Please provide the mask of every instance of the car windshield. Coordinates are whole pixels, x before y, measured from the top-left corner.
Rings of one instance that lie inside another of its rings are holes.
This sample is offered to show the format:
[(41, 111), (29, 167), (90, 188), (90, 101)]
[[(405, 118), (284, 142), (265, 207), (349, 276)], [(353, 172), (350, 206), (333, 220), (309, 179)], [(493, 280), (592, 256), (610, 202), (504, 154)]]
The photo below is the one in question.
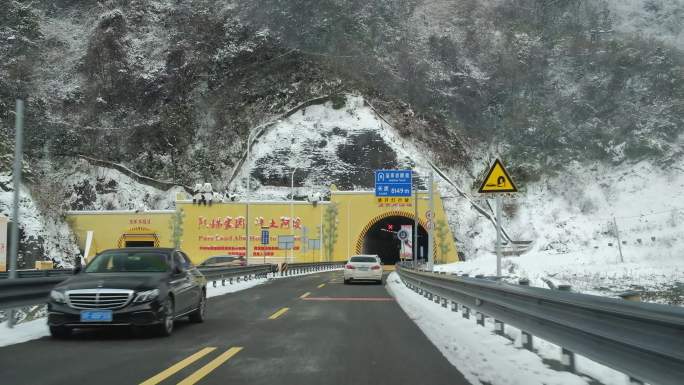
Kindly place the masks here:
[(131, 252), (109, 252), (98, 255), (85, 269), (85, 273), (109, 273), (132, 272), (164, 272), (168, 271), (167, 257), (165, 254), (156, 252), (141, 252), (133, 251)]
[(350, 262), (365, 262), (370, 263), (377, 262), (377, 260), (375, 257), (369, 256), (355, 256), (350, 259)]

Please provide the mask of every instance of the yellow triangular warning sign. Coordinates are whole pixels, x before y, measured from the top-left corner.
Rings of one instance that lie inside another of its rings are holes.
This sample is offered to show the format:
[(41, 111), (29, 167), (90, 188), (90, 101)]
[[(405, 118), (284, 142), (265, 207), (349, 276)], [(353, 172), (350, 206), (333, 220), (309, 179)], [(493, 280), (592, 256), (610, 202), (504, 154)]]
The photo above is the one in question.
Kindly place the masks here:
[(496, 159), (494, 163), (491, 167), (486, 177), (479, 190), (479, 193), (511, 192), (518, 192), (517, 188), (512, 179), (499, 159)]

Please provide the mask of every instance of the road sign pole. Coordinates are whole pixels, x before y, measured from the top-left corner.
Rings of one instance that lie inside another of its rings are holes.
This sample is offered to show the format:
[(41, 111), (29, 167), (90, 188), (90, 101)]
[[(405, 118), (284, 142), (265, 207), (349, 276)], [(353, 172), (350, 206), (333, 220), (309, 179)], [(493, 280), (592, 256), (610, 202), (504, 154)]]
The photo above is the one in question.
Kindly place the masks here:
[(491, 166), (478, 191), (480, 194), (496, 194), (496, 221), (495, 225), (497, 234), (496, 239), (496, 252), (497, 262), (496, 271), (497, 277), (501, 277), (502, 242), (502, 193), (513, 193), (518, 192), (517, 187), (500, 160), (496, 159), (492, 166)]
[(501, 232), (502, 226), (501, 227), (502, 217), (502, 196), (499, 194), (497, 194), (496, 199), (496, 228), (497, 232), (496, 243), (496, 254), (497, 258), (496, 267), (496, 273), (497, 277), (501, 277), (501, 270), (502, 248), (502, 230)]
[(415, 179), (414, 188), (415, 193), (414, 198), (414, 226), (413, 237), (412, 242), (414, 267), (418, 267), (418, 253), (417, 255), (418, 247), (418, 203), (419, 199), (418, 195), (418, 191), (417, 178), (415, 178), (418, 175), (414, 171), (414, 181)]
[(432, 270), (434, 265), (434, 250), (433, 243), (434, 237), (434, 223), (435, 219), (434, 210), (434, 172), (431, 171), (429, 178), (429, 211), (431, 214), (431, 218), (427, 218), (430, 225), (428, 225), (428, 266), (429, 270)]
[[(17, 99), (16, 102), (15, 128), (15, 150), (13, 174), (13, 182), (14, 186), (13, 197), (13, 210), (12, 219), (13, 223), (11, 231), (11, 243), (9, 261), (9, 273), (8, 278), (13, 279), (17, 278), (17, 260), (19, 241), (19, 199), (21, 179), (23, 148), (23, 122), (24, 104), (23, 100)], [(12, 328), (14, 324), (14, 308), (9, 311), (8, 327)]]

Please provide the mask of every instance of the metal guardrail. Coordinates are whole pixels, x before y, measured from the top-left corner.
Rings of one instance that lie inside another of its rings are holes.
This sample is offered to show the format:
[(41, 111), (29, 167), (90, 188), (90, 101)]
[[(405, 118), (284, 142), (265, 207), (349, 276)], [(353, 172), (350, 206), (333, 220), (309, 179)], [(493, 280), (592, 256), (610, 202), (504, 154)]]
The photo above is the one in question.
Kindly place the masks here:
[[(0, 279), (0, 309), (8, 309), (37, 304), (45, 302), (50, 291), (53, 287), (74, 274), (72, 270), (29, 270), (18, 272), (18, 279)], [(246, 280), (262, 277), (267, 277), (269, 273), (278, 274), (278, 266), (270, 264), (260, 265), (241, 266), (231, 267), (208, 267), (198, 268), (206, 278), (208, 282), (212, 282), (215, 288), (219, 280), (222, 285), (226, 285), (226, 281), (231, 285), (235, 279), (238, 283), (242, 277)], [(318, 263), (300, 263), (290, 264), (283, 270), (279, 272), (281, 276), (293, 275), (298, 273), (329, 270), (343, 266), (343, 262), (320, 262)]]
[(280, 274), (282, 276), (287, 276), (291, 275), (304, 273), (308, 272), (323, 271), (335, 269), (344, 267), (345, 261), (338, 261), (336, 262), (325, 262), (303, 263), (285, 263), (281, 265)]
[[(47, 277), (68, 276), (73, 274), (73, 270), (69, 269), (51, 269), (47, 270), (17, 270), (17, 278), (28, 278)], [(9, 273), (7, 272), (0, 272), (0, 279), (8, 279)]]
[(253, 278), (263, 278), (267, 277), (269, 273), (274, 273), (276, 270), (276, 265), (265, 264), (263, 265), (256, 265), (233, 267), (209, 267), (199, 268), (199, 270), (206, 278), (208, 282), (213, 282), (213, 286), (216, 287), (216, 282), (220, 280), (224, 287), (227, 279), (230, 285), (233, 283), (233, 279), (236, 279), (238, 283), (243, 276), (245, 280), (250, 280)]
[(684, 308), (657, 304), (625, 301), (618, 299), (531, 287), (514, 285), (487, 279), (460, 277), (413, 270), (405, 266), (397, 265), (397, 272), (407, 287), (446, 307), (448, 301), (452, 301), (452, 310), (457, 312), (460, 305), (465, 318), (471, 310), (477, 313), (479, 324), (484, 325), (484, 317), (494, 317), (503, 334), (503, 323), (507, 323), (521, 330), (525, 337), (522, 344), (532, 350), (532, 334), (562, 347), (564, 353), (570, 353), (565, 361), (574, 361), (574, 353), (580, 354), (592, 360), (624, 373), (635, 379), (654, 385), (680, 385), (684, 376)]
[(8, 309), (36, 304), (45, 302), (50, 291), (55, 286), (67, 278), (65, 275), (61, 277), (25, 278), (21, 279), (3, 280), (0, 281), (0, 310), (4, 309)]

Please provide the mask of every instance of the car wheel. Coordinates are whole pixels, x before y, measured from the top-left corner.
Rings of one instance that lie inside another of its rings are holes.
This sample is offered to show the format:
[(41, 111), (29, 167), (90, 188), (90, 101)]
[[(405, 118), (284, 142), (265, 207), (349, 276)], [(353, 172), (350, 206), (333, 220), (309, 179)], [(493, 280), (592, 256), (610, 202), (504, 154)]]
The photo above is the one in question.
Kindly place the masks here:
[(173, 331), (174, 325), (174, 303), (171, 298), (167, 298), (163, 305), (163, 313), (162, 322), (156, 326), (156, 334), (163, 337), (171, 335)]
[(350, 283), (350, 279), (344, 279), (344, 284), (346, 285)]
[(61, 326), (49, 326), (50, 333), (53, 338), (61, 339), (69, 337), (71, 334), (71, 329), (67, 327)]
[(378, 285), (382, 285), (382, 279), (378, 280), (376, 282)]
[(204, 322), (205, 318), (207, 298), (206, 297), (206, 292), (202, 290), (202, 294), (197, 309), (189, 315), (189, 321), (196, 323), (200, 323)]

